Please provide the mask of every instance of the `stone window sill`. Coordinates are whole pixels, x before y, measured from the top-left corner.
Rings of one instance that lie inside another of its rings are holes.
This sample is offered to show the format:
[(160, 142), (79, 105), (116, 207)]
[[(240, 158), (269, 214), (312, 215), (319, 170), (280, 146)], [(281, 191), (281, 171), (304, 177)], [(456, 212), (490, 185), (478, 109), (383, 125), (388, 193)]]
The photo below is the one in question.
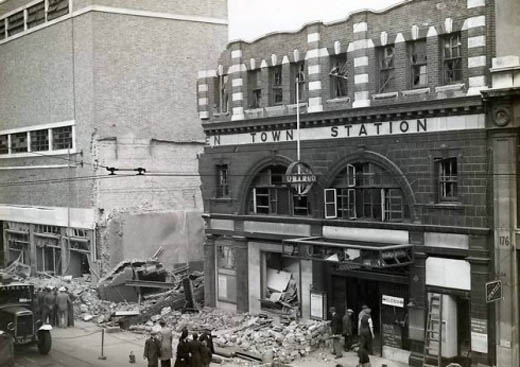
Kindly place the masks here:
[(441, 202), (437, 203), (431, 203), (424, 205), (426, 208), (433, 209), (441, 209), (458, 210), (462, 210), (464, 209), (464, 205), (462, 203), (458, 202)]
[(326, 100), (327, 103), (350, 103), (350, 97), (338, 97), (340, 98), (335, 98)]
[(229, 197), (224, 197), (220, 198), (214, 197), (210, 199), (211, 201), (218, 202), (229, 202), (233, 201), (233, 198)]
[(461, 83), (457, 84), (451, 84), (449, 85), (439, 86), (435, 88), (435, 92), (439, 93), (440, 92), (452, 91), (463, 90), (465, 86), (465, 83)]

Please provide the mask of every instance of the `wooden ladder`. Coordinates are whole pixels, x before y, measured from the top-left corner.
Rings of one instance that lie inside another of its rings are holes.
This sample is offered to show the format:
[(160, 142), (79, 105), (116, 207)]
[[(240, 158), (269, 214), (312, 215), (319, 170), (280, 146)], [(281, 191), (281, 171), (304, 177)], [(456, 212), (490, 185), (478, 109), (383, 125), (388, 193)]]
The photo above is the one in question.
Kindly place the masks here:
[(427, 320), (427, 327), (425, 335), (424, 352), (424, 358), (423, 367), (441, 367), (442, 351), (442, 294), (434, 293), (430, 293), (429, 310)]

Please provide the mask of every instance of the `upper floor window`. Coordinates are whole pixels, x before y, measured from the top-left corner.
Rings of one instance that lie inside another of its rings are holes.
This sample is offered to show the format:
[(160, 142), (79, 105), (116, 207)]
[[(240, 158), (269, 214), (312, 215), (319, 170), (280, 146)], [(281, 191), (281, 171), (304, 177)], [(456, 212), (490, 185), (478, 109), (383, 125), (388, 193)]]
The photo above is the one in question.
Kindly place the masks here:
[(27, 133), (23, 132), (21, 133), (16, 133), (11, 135), (11, 152), (14, 153), (28, 152), (27, 137)]
[(215, 112), (224, 113), (228, 112), (229, 97), (228, 88), (228, 75), (220, 75), (215, 78), (214, 91), (214, 106)]
[(6, 36), (6, 20), (4, 19), (0, 19), (0, 40), (3, 40)]
[(0, 154), (8, 154), (9, 152), (9, 140), (8, 135), (0, 135)]
[(389, 91), (395, 90), (395, 80), (394, 57), (394, 45), (389, 45), (382, 47), (378, 48), (379, 72), (379, 93)]
[(270, 101), (270, 105), (279, 105), (283, 103), (283, 99), (282, 76), (282, 66), (275, 66), (270, 69), (270, 84), (271, 90)]
[(43, 2), (36, 4), (28, 8), (27, 9), (27, 28), (32, 28), (40, 24), (45, 22), (45, 4), (46, 3)]
[(45, 151), (49, 150), (49, 134), (48, 129), (43, 130), (30, 131), (31, 148), (31, 151)]
[(427, 86), (428, 82), (427, 65), (427, 55), (426, 40), (417, 40), (408, 43), (408, 53), (410, 62), (411, 74), (411, 87), (414, 88)]
[(360, 163), (356, 164), (349, 164), (336, 178), (331, 188), (324, 190), (325, 206), (325, 218), (361, 219), (380, 221), (401, 221), (409, 216), (409, 210), (400, 188), (394, 181), (391, 175), (378, 166), (371, 163)]
[(257, 214), (276, 215), (306, 216), (310, 214), (310, 204), (307, 195), (298, 195), (291, 190), (284, 182), (286, 167), (280, 166), (272, 166), (263, 170), (255, 176), (249, 196), (249, 212)]
[(72, 147), (72, 126), (63, 126), (65, 127), (52, 128), (52, 138), (53, 150), (69, 149), (73, 148)]
[(437, 174), (438, 197), (438, 201), (452, 201), (458, 199), (458, 182), (457, 157), (452, 157), (448, 158), (435, 158), (435, 166)]
[(461, 42), (460, 33), (448, 35), (442, 38), (442, 43), (443, 47), (442, 54), (443, 60), (442, 64), (443, 76), (443, 80), (444, 84), (448, 84), (460, 81), (462, 80), (462, 69)]
[(248, 104), (249, 108), (259, 108), (261, 105), (262, 89), (261, 91), (260, 83), (261, 71), (258, 69), (254, 70), (250, 70), (247, 75), (248, 79), (248, 99), (249, 103)]
[(226, 164), (221, 164), (223, 165), (218, 165), (216, 166), (217, 170), (217, 186), (216, 197), (219, 198), (228, 197), (229, 195), (228, 171), (228, 165)]
[(347, 54), (341, 54), (339, 55), (331, 56), (330, 60), (331, 62), (331, 68), (329, 74), (330, 78), (331, 98), (337, 98), (346, 97), (348, 92), (347, 87), (348, 78), (347, 69)]
[(69, 6), (69, 0), (48, 0), (48, 12), (47, 19), (50, 20), (57, 18), (66, 14), (68, 14)]
[[(306, 78), (305, 75), (305, 66), (304, 62), (300, 62), (291, 64), (291, 102), (293, 103), (302, 102), (306, 100), (305, 91)], [(298, 92), (298, 102), (296, 99), (296, 89)]]
[(8, 36), (12, 36), (16, 34), (24, 31), (24, 11), (19, 12), (12, 15), (7, 18), (7, 27)]

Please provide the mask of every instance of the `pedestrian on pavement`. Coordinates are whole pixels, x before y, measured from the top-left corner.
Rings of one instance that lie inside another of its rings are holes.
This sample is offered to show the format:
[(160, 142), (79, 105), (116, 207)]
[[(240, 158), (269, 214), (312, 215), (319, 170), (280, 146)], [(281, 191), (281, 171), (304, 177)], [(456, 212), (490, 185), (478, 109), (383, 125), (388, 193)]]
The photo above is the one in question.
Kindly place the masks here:
[(55, 304), (56, 299), (54, 295), (53, 290), (51, 286), (47, 286), (45, 294), (43, 298), (43, 303), (42, 322), (45, 324), (49, 324), (53, 326), (54, 326), (53, 312)]
[(358, 366), (361, 367), (371, 367), (369, 356), (366, 349), (361, 346), (358, 351), (359, 362)]
[(343, 326), (344, 346), (344, 350), (348, 352), (350, 350), (352, 343), (353, 330), (352, 319), (352, 315), (354, 311), (351, 309), (347, 308), (342, 320), (343, 322)]
[(374, 338), (373, 322), (371, 316), (371, 309), (367, 307), (364, 311), (359, 322), (358, 332), (360, 339), (360, 347), (366, 350), (368, 354), (373, 354), (372, 345), (372, 341)]
[(333, 353), (336, 359), (341, 358), (343, 355), (341, 337), (342, 339), (342, 319), (340, 315), (336, 311), (335, 307), (331, 307), (329, 311), (331, 315), (331, 325), (330, 323), (331, 331), (331, 337), (333, 340)]
[(182, 331), (177, 347), (176, 358), (175, 362), (174, 367), (191, 367), (190, 354), (189, 344), (187, 338), (188, 340), (188, 331), (185, 327)]
[(66, 328), (68, 324), (68, 311), (70, 300), (65, 288), (60, 286), (58, 295), (56, 297), (56, 307), (57, 315), (58, 327), (62, 328)]
[(44, 304), (44, 299), (46, 292), (45, 288), (44, 287), (40, 287), (38, 290), (37, 295), (38, 306), (40, 321), (41, 319), (43, 323)]
[(171, 367), (171, 359), (173, 355), (172, 346), (172, 329), (168, 328), (164, 320), (161, 320), (159, 323), (161, 327), (159, 334), (159, 338), (161, 343), (160, 358), (161, 363), (161, 367)]
[(193, 332), (192, 336), (192, 340), (189, 344), (189, 348), (191, 359), (191, 367), (201, 367), (203, 366), (202, 361), (202, 345), (200, 341), (198, 339), (198, 334)]
[(201, 356), (202, 366), (205, 367), (209, 367), (210, 364), (212, 359), (212, 353), (208, 345), (208, 343), (207, 338), (204, 337), (201, 342)]
[(152, 329), (150, 336), (146, 341), (144, 349), (143, 358), (148, 361), (148, 367), (158, 367), (159, 363), (158, 363), (160, 352), (160, 346), (161, 348), (160, 342), (158, 339), (158, 329)]
[(65, 287), (66, 292), (69, 298), (68, 307), (68, 315), (67, 326), (70, 327), (74, 327), (74, 313), (73, 302), (75, 299), (74, 295), (69, 291), (67, 287)]

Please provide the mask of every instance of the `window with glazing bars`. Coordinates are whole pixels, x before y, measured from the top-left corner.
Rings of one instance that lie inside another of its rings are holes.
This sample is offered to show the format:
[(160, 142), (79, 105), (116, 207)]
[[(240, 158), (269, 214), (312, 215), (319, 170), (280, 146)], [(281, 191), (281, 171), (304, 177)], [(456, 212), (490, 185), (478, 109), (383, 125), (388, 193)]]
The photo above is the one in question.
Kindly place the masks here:
[(305, 74), (305, 66), (304, 62), (300, 62), (291, 64), (291, 89), (290, 87), (291, 93), (291, 103), (297, 103), (296, 98), (296, 88), (298, 88), (298, 102), (302, 102), (306, 100), (305, 93), (305, 85), (306, 81)]
[(448, 84), (460, 81), (462, 80), (462, 68), (461, 45), (461, 41), (460, 34), (453, 34), (447, 36), (443, 38), (443, 49), (442, 53), (443, 59), (443, 78), (444, 84)]
[(11, 36), (24, 31), (24, 13), (25, 12), (21, 11), (12, 15), (7, 18), (7, 27), (8, 36)]
[(45, 4), (46, 3), (43, 2), (36, 4), (28, 8), (27, 9), (27, 28), (32, 28), (36, 26), (45, 22)]
[(48, 0), (48, 6), (47, 19), (50, 20), (60, 17), (69, 13), (69, 0)]
[(214, 108), (215, 112), (220, 113), (226, 113), (228, 110), (229, 99), (228, 86), (228, 75), (220, 75), (215, 78), (214, 91)]
[(5, 39), (6, 35), (6, 19), (4, 18), (5, 19), (0, 19), (0, 40)]
[(0, 154), (7, 154), (9, 153), (8, 140), (8, 135), (0, 135)]
[(42, 130), (31, 131), (30, 133), (31, 141), (31, 151), (45, 151), (49, 150), (49, 136), (48, 129), (44, 129)]
[(11, 134), (11, 153), (17, 153), (26, 152), (28, 151), (27, 140), (27, 133), (25, 132), (21, 132), (23, 133), (19, 133)]
[(418, 40), (409, 43), (408, 48), (411, 71), (411, 87), (413, 88), (426, 86), (428, 84), (427, 63), (427, 55), (426, 40)]
[(391, 91), (395, 89), (394, 60), (394, 45), (387, 45), (389, 46), (379, 47), (379, 92)]
[(348, 80), (347, 67), (347, 58), (346, 54), (339, 54), (341, 55), (331, 56), (331, 69), (329, 73), (330, 79), (331, 93), (331, 97), (334, 98), (347, 97), (347, 84)]
[(259, 80), (261, 73), (259, 69), (255, 70), (248, 71), (248, 92), (249, 102), (248, 104), (249, 108), (259, 108), (261, 103), (261, 94), (262, 96)]
[(52, 142), (53, 150), (72, 149), (73, 145), (72, 138), (72, 126), (64, 126), (66, 127), (52, 128)]
[(271, 68), (271, 89), (272, 93), (271, 98), (271, 105), (278, 105), (283, 103), (283, 99), (282, 78), (282, 66), (275, 66)]
[(216, 196), (217, 198), (228, 197), (229, 195), (228, 171), (228, 165), (226, 164), (222, 164), (224, 165), (217, 165), (217, 187)]
[(457, 158), (453, 157), (448, 158), (439, 158), (435, 159), (435, 163), (437, 172), (438, 186), (438, 197), (439, 201), (446, 201), (457, 200), (458, 196), (458, 181)]

